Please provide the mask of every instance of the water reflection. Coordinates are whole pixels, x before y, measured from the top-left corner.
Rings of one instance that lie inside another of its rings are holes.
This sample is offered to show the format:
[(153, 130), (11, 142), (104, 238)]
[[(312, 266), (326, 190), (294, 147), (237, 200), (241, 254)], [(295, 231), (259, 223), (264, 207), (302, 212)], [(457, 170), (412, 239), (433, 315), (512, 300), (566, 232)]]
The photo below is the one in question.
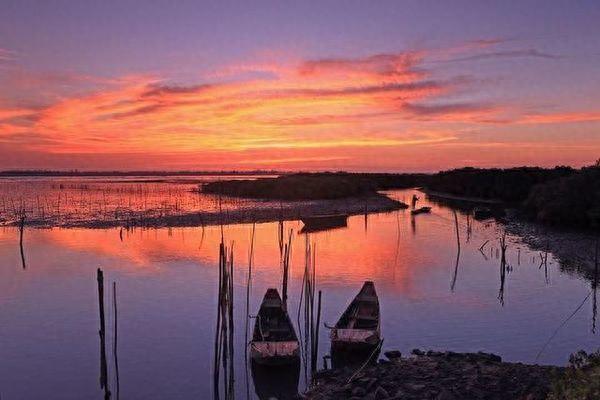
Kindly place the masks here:
[[(108, 361), (108, 380), (113, 397), (156, 399), (208, 398), (212, 393), (213, 351), (218, 293), (220, 228), (208, 227), (157, 229), (54, 229), (48, 230), (26, 229), (27, 271), (21, 270), (17, 229), (0, 228), (0, 257), (8, 267), (0, 270), (0, 384), (5, 398), (48, 398), (46, 387), (62, 387), (60, 399), (99, 398), (106, 394), (98, 389), (98, 306), (95, 277), (97, 267), (103, 268), (106, 280), (119, 282), (118, 361), (116, 343), (113, 339), (114, 366)], [(564, 325), (539, 359), (541, 363), (564, 364), (574, 349), (591, 349), (598, 345), (595, 329), (597, 274), (560, 266), (551, 251), (541, 270), (539, 253), (518, 242), (518, 238), (507, 234), (504, 273), (499, 242), (504, 228), (491, 221), (479, 222), (457, 212), (458, 225), (451, 208), (432, 202), (432, 213), (411, 218), (408, 211), (369, 215), (366, 235), (364, 215), (349, 217), (346, 228), (310, 234), (310, 243), (317, 246), (314, 293), (323, 292), (322, 321), (333, 324), (365, 279), (375, 281), (380, 299), (385, 348), (406, 352), (416, 347), (472, 351), (484, 350), (498, 353), (510, 361), (532, 362), (546, 338), (590, 291), (589, 301)], [(233, 311), (233, 324), (245, 327), (249, 310), (257, 310), (267, 288), (283, 285), (278, 223), (265, 223), (254, 226), (250, 225), (233, 225), (222, 228), (226, 243), (233, 244), (232, 288), (236, 305)], [(304, 299), (305, 240), (296, 240), (290, 245), (288, 304), (296, 330), (311, 337), (303, 319), (296, 320), (300, 299)], [(269, 395), (268, 375), (257, 373), (243, 355), (247, 341), (239, 328), (234, 331), (234, 351), (229, 364), (239, 369), (248, 364), (248, 380), (238, 378), (233, 384), (236, 397)], [(305, 388), (311, 377), (293, 369), (286, 377), (269, 379), (273, 382), (286, 382), (290, 393)], [(321, 360), (329, 350), (328, 332), (320, 323), (318, 355), (313, 359)], [(117, 313), (116, 307), (106, 307), (105, 352), (111, 349), (111, 315)], [(247, 256), (253, 246), (251, 289), (247, 295)], [(301, 222), (286, 222), (282, 232), (300, 231)], [(396, 192), (396, 196), (410, 198), (410, 191)], [(311, 346), (303, 342), (306, 355), (311, 355)], [(308, 356), (304, 365), (309, 371), (313, 363)], [(457, 250), (456, 225), (459, 231), (460, 255)], [(551, 284), (545, 284), (545, 273), (553, 278)], [(520, 266), (508, 273), (513, 263)], [(120, 382), (116, 381), (117, 363)]]
[(268, 400), (272, 399), (285, 400), (295, 399), (298, 393), (298, 389), (300, 374), (300, 362), (299, 358), (296, 362), (279, 366), (273, 366), (261, 365), (255, 362), (251, 362), (251, 372), (256, 395), (261, 400)]

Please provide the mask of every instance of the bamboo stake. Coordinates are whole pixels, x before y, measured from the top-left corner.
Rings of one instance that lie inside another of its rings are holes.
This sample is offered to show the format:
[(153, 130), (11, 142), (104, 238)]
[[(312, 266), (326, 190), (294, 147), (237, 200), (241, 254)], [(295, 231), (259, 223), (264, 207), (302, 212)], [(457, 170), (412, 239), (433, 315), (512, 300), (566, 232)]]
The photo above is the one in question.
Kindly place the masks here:
[(99, 334), (100, 338), (101, 363), (100, 370), (100, 385), (101, 389), (104, 389), (104, 396), (105, 400), (110, 399), (110, 391), (108, 387), (108, 376), (106, 354), (105, 335), (106, 337), (105, 322), (104, 299), (104, 277), (103, 272), (99, 267), (97, 270), (98, 296), (99, 302), (100, 328)]
[(119, 400), (120, 396), (119, 368), (118, 361), (118, 320), (117, 299), (117, 295), (116, 282), (113, 282), (113, 303), (114, 323), (113, 346), (113, 353), (115, 366), (116, 386), (116, 399)]

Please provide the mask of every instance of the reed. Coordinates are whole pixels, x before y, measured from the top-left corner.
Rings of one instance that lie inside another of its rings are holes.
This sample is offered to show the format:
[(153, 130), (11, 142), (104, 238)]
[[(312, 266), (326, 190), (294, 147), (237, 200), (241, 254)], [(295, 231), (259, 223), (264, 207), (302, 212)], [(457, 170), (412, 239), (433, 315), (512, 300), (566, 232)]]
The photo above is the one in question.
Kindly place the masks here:
[[(245, 338), (244, 342), (245, 346), (244, 357), (245, 363), (246, 397), (248, 399), (250, 398), (249, 381), (248, 369), (249, 365), (248, 360), (249, 332), (250, 310), (250, 300), (252, 285), (252, 271), (254, 255), (254, 246), (255, 232), (256, 224), (252, 224), (252, 231), (250, 241), (250, 245), (248, 257), (248, 271), (246, 291), (246, 300), (245, 323)], [(204, 227), (203, 229), (203, 235), (204, 233)]]
[[(301, 354), (303, 359), (305, 379), (309, 383), (308, 365), (310, 365), (311, 377), (316, 373), (318, 357), (318, 340), (321, 309), (321, 292), (319, 291), (319, 297), (316, 311), (315, 307), (316, 273), (316, 246), (313, 242), (311, 246), (309, 235), (306, 235), (305, 244), (305, 268), (304, 270), (297, 316), (298, 328), (300, 339), (304, 346), (301, 346)], [(304, 332), (302, 332), (301, 326), (304, 326)], [(303, 315), (303, 322), (300, 316)]]
[(287, 242), (283, 246), (281, 255), (280, 263), (282, 270), (282, 300), (283, 306), (287, 311), (288, 287), (289, 278), (290, 258), (292, 243), (293, 231), (294, 230), (290, 229)]
[(509, 272), (511, 268), (508, 264), (506, 258), (506, 253), (508, 246), (506, 239), (506, 234), (505, 231), (500, 239), (501, 258), (500, 261), (500, 286), (498, 296), (498, 300), (503, 307), (505, 303), (504, 299), (505, 283), (506, 276), (508, 272)]
[(458, 218), (457, 214), (455, 210), (453, 210), (455, 224), (455, 228), (457, 241), (457, 252), (454, 270), (450, 286), (451, 292), (454, 292), (457, 280), (460, 258), (461, 251), (460, 238), (459, 229)]
[(24, 228), (25, 230), (26, 215), (24, 211), (21, 214), (19, 224), (19, 243), (22, 266), (23, 269), (26, 269), (26, 264), (24, 252), (23, 242)]
[(220, 372), (223, 371), (223, 392), (225, 400), (234, 399), (234, 383), (235, 379), (234, 358), (234, 318), (233, 313), (234, 309), (233, 288), (234, 269), (233, 252), (233, 242), (229, 248), (225, 247), (222, 231), (222, 238), (219, 249), (219, 283), (218, 298), (217, 321), (216, 325), (213, 373), (213, 395), (215, 399), (220, 399)]

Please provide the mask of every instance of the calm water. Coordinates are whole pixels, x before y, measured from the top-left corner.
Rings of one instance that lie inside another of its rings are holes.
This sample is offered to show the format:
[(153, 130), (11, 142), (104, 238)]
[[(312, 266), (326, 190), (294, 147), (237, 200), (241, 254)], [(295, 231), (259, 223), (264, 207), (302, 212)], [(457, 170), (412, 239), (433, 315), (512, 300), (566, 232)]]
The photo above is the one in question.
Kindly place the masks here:
[[(218, 227), (126, 231), (121, 242), (118, 229), (29, 229), (25, 231), (26, 270), (21, 268), (17, 229), (0, 229), (0, 392), (2, 400), (31, 399), (103, 399), (100, 385), (99, 325), (96, 268), (103, 268), (107, 287), (117, 281), (119, 313), (118, 351), (120, 395), (124, 399), (198, 399), (212, 396), (212, 365), (218, 272), (217, 266), (220, 231)], [(317, 289), (323, 290), (323, 321), (333, 324), (366, 278), (375, 281), (381, 304), (384, 349), (407, 351), (416, 348), (495, 352), (510, 361), (535, 362), (537, 354), (558, 327), (590, 293), (590, 281), (562, 269), (550, 255), (547, 270), (539, 267), (539, 252), (531, 252), (514, 237), (509, 238), (508, 261), (513, 268), (505, 278), (503, 296), (498, 295), (501, 286), (500, 261), (495, 254), (502, 228), (493, 223), (473, 222), (472, 233), (468, 239), (465, 215), (459, 214), (461, 249), (457, 267), (456, 235), (452, 210), (432, 203), (432, 214), (413, 217), (406, 211), (349, 218), (348, 227), (309, 235), (316, 246)], [(234, 225), (223, 228), (226, 243), (235, 242), (235, 366), (237, 398), (245, 398), (244, 334), (246, 275), (251, 225)], [(564, 365), (570, 353), (580, 348), (591, 350), (600, 344), (599, 335), (592, 333), (592, 298), (561, 328), (538, 359), (539, 363)], [(281, 287), (277, 223), (257, 224), (251, 312), (255, 314), (267, 287)], [(290, 292), (290, 306), (294, 318), (303, 275), (305, 236), (296, 234), (293, 240)], [(112, 349), (113, 318), (110, 291), (107, 295), (107, 331), (108, 371), (111, 390), (115, 390), (115, 368)], [(320, 354), (328, 353), (328, 330), (321, 329)], [(300, 230), (302, 222), (285, 222), (286, 229)], [(413, 191), (397, 191), (392, 196), (409, 199)], [(485, 240), (490, 240), (483, 254), (477, 250)], [(250, 393), (255, 393), (250, 375)]]

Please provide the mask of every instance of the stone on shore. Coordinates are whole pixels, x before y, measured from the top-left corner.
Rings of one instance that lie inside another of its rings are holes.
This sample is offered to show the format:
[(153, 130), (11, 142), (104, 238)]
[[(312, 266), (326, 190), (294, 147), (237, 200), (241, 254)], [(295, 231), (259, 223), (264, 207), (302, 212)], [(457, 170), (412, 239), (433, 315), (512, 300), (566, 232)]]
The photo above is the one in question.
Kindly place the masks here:
[(321, 371), (317, 375), (312, 388), (300, 397), (311, 400), (348, 399), (391, 400), (458, 400), (462, 399), (477, 400), (544, 400), (550, 390), (552, 380), (564, 370), (559, 367), (531, 365), (503, 362), (499, 356), (487, 353), (462, 353), (413, 350), (411, 357), (402, 358), (400, 352), (390, 351), (384, 353), (389, 360), (382, 360), (377, 364), (366, 368), (357, 374), (349, 368)]

